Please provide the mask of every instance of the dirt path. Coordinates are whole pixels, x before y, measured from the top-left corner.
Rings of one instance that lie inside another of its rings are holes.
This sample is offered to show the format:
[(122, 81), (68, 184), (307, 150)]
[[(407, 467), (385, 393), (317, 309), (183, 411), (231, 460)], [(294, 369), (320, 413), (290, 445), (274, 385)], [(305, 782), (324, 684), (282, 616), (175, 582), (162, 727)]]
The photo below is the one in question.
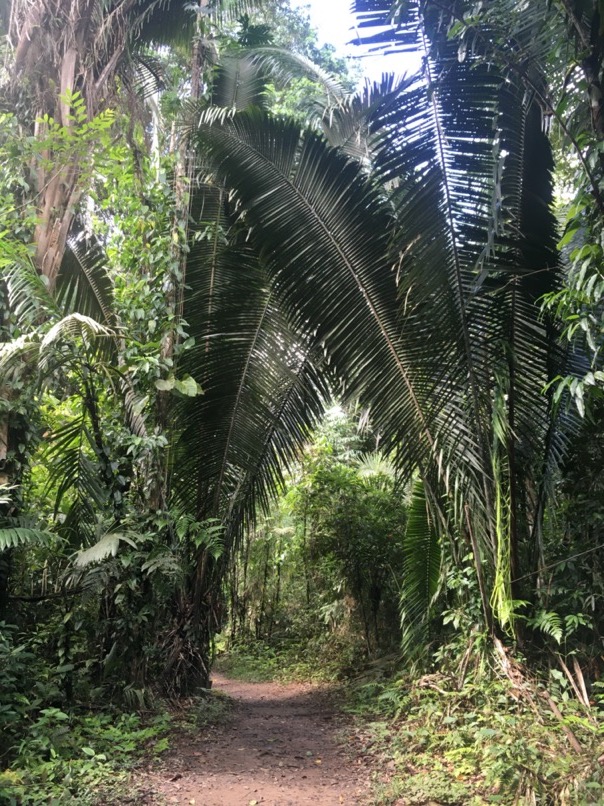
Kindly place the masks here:
[(328, 692), (303, 684), (248, 683), (231, 680), (215, 673), (214, 689), (223, 692), (235, 701), (234, 713), (227, 724), (199, 730), (199, 735), (181, 744), (160, 773), (152, 774), (152, 786), (167, 802), (200, 806), (303, 806), (310, 804), (326, 806), (363, 804), (367, 802), (368, 773), (358, 760), (351, 757), (351, 750), (340, 743), (345, 725)]

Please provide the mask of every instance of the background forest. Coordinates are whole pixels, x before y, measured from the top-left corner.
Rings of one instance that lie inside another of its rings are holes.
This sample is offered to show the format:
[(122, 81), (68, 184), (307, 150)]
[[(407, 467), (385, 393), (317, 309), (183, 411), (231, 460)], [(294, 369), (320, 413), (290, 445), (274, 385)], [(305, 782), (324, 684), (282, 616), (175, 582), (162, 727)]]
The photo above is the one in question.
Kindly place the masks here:
[[(467, 725), (454, 774), (493, 768), (476, 802), (601, 803), (599, 699), (603, 633), (604, 439), (602, 388), (604, 204), (604, 11), (596, 0), (509, 2), (355, 0), (359, 44), (382, 51), (420, 53), (419, 72), (361, 84), (358, 69), (321, 46), (305, 15), (282, 0), (121, 0), (3, 0), (0, 113), (0, 753), (8, 802), (90, 802), (109, 762), (102, 741), (136, 745), (163, 734), (163, 722), (145, 723), (134, 712), (208, 687), (215, 637), (237, 657), (260, 656), (271, 673), (287, 664), (294, 674), (354, 677), (370, 668), (390, 676), (363, 687), (366, 707), (456, 722), (449, 709), (402, 690), (439, 679), (465, 703), (474, 700), (502, 715), (500, 754), (480, 755), (490, 718)], [(560, 743), (543, 752), (544, 735), (525, 739), (537, 709), (538, 723)], [(415, 752), (438, 756), (428, 732)], [(72, 762), (84, 742), (82, 765)]]

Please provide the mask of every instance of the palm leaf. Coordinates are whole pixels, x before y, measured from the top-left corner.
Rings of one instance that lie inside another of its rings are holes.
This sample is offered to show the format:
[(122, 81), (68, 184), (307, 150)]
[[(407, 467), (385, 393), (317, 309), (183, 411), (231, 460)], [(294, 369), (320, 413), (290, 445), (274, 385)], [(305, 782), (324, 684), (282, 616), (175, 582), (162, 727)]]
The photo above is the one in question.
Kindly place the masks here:
[(268, 74), (273, 81), (286, 86), (294, 78), (306, 78), (312, 81), (323, 91), (325, 98), (325, 106), (334, 106), (343, 101), (347, 94), (340, 80), (335, 76), (324, 70), (303, 55), (294, 51), (276, 47), (267, 46), (248, 50), (246, 57), (257, 67)]
[[(556, 331), (551, 322), (540, 320), (539, 297), (561, 281), (555, 251), (555, 227), (551, 211), (551, 154), (540, 124), (540, 114), (520, 77), (481, 58), (486, 53), (468, 26), (467, 49), (461, 52), (449, 35), (449, 25), (458, 20), (459, 7), (450, 3), (395, 3), (396, 21), (371, 42), (404, 49), (414, 40), (425, 55), (425, 69), (382, 117), (376, 114), (372, 121), (378, 176), (393, 185), (400, 249), (407, 251), (407, 271), (401, 271), (401, 291), (410, 306), (417, 300), (425, 318), (439, 317), (438, 343), (447, 369), (434, 386), (433, 397), (444, 416), (456, 419), (462, 447), (468, 438), (476, 441), (476, 472), (468, 476), (457, 492), (470, 505), (476, 533), (496, 566), (499, 544), (495, 502), (498, 488), (491, 471), (494, 402), (501, 393), (507, 397), (505, 433), (509, 492), (513, 511), (519, 513), (521, 489), (552, 472), (553, 445), (562, 446), (551, 401), (540, 393), (561, 367)], [(364, 29), (393, 20), (390, 2), (359, 2)], [(511, 518), (512, 563), (519, 565), (518, 542), (530, 540), (519, 516)], [(528, 45), (536, 16), (518, 33)], [(438, 252), (445, 257), (440, 275), (434, 275)], [(416, 337), (413, 329), (404, 328), (408, 340)], [(425, 366), (428, 373), (431, 359), (427, 353)]]
[[(283, 467), (302, 446), (323, 405), (317, 401), (326, 390), (306, 354), (304, 336), (294, 331), (285, 312), (279, 306), (263, 264), (236, 222), (238, 214), (224, 189), (206, 184), (194, 195), (191, 251), (187, 265), (187, 278), (193, 292), (186, 297), (184, 314), (197, 347), (184, 355), (182, 367), (199, 379), (204, 389), (204, 397), (180, 404), (183, 431), (174, 462), (174, 487), (185, 511), (194, 511), (198, 520), (217, 515), (237, 524), (235, 534), (245, 518), (251, 518), (258, 503), (266, 505), (270, 495), (276, 491)], [(304, 393), (307, 407), (290, 403)]]
[(7, 373), (9, 369), (19, 367), (23, 359), (30, 360), (38, 357), (39, 353), (39, 339), (34, 336), (27, 335), (23, 335), (9, 342), (0, 343), (0, 370)]
[(414, 483), (408, 513), (407, 524), (403, 541), (403, 573), (401, 603), (401, 611), (403, 631), (402, 647), (405, 652), (411, 652), (413, 641), (425, 646), (425, 635), (430, 613), (430, 608), (439, 590), (442, 560), (439, 537), (430, 513), (424, 483), (419, 479)]
[(43, 530), (13, 526), (0, 525), (0, 551), (21, 546), (46, 545), (56, 537), (51, 533)]
[(122, 533), (108, 533), (103, 536), (93, 545), (78, 552), (74, 560), (74, 566), (77, 568), (82, 568), (92, 564), (101, 562), (107, 558), (116, 556), (120, 543), (124, 542), (133, 547), (136, 547), (136, 541), (126, 534)]
[(374, 156), (372, 144), (373, 140), (373, 120), (379, 121), (379, 128), (383, 128), (387, 110), (392, 104), (396, 105), (400, 96), (405, 90), (407, 79), (398, 80), (391, 74), (384, 74), (380, 81), (371, 82), (367, 79), (361, 91), (339, 99), (335, 105), (329, 103), (321, 112), (321, 127), (329, 143), (341, 149), (358, 162), (371, 164)]
[(59, 316), (61, 311), (60, 307), (49, 290), (48, 286), (29, 258), (23, 259), (17, 255), (10, 263), (3, 267), (3, 279), (6, 284), (9, 308), (17, 320), (21, 328), (25, 329), (42, 318), (55, 317)]
[(244, 114), (219, 128), (202, 121), (203, 142), (217, 162), (219, 174), (226, 173), (243, 206), (253, 239), (262, 246), (276, 291), (301, 324), (313, 329), (313, 339), (326, 345), (333, 366), (345, 379), (349, 397), (371, 398), (375, 420), (393, 423), (418, 443), (430, 442), (429, 430), (402, 356), (406, 353), (399, 339), (398, 312), (394, 273), (388, 258), (388, 236), (392, 223), (387, 209), (363, 178), (358, 168), (329, 148), (313, 132), (301, 135), (296, 125)]
[(265, 82), (264, 75), (248, 54), (244, 54), (240, 56), (224, 56), (215, 70), (215, 74), (212, 81), (212, 105), (220, 107), (241, 110), (251, 106), (261, 106), (263, 102), (263, 94)]
[[(452, 511), (462, 513), (461, 500), (471, 507), (475, 533), (494, 565), (498, 546), (491, 458), (493, 435), (492, 402), (503, 386), (509, 397), (509, 480), (511, 496), (543, 452), (552, 412), (540, 392), (551, 376), (556, 332), (539, 322), (538, 294), (557, 282), (552, 219), (547, 205), (548, 165), (531, 156), (545, 146), (535, 125), (534, 108), (522, 88), (472, 57), (459, 61), (456, 47), (432, 18), (422, 18), (415, 3), (401, 19), (401, 25), (425, 52), (425, 72), (402, 83), (400, 92), (391, 90), (385, 103), (369, 110), (368, 125), (376, 175), (389, 189), (395, 217), (363, 181), (358, 169), (307, 133), (300, 136), (289, 124), (263, 121), (256, 115), (238, 116), (217, 126), (209, 115), (202, 119), (203, 140), (240, 201), (255, 242), (263, 250), (275, 292), (324, 347), (349, 396), (371, 404), (374, 420), (393, 444), (407, 442), (398, 454), (408, 475), (416, 461), (436, 498), (439, 487), (453, 496)], [(396, 275), (392, 268), (396, 254), (401, 263)], [(529, 200), (529, 187), (538, 194)]]
[(113, 287), (106, 270), (106, 259), (100, 245), (81, 236), (69, 238), (66, 251), (57, 280), (55, 297), (65, 314), (78, 312), (109, 327), (113, 321), (114, 315)]
[(44, 335), (41, 341), (40, 346), (42, 353), (46, 349), (51, 347), (64, 340), (71, 340), (77, 338), (81, 338), (85, 345), (88, 347), (100, 337), (111, 337), (115, 334), (111, 330), (90, 317), (84, 315), (80, 313), (70, 313), (52, 326), (48, 332)]
[(73, 511), (72, 517), (68, 517), (63, 525), (64, 531), (69, 532), (73, 528), (78, 529), (85, 526), (91, 529), (97, 520), (97, 515), (105, 510), (107, 493), (101, 482), (101, 472), (98, 461), (94, 459), (94, 444), (88, 428), (84, 413), (55, 430), (50, 436), (49, 444), (45, 452), (45, 458), (49, 471), (46, 494), (54, 494), (54, 510), (56, 516), (60, 510), (65, 496), (69, 493), (74, 499), (69, 506), (69, 511)]

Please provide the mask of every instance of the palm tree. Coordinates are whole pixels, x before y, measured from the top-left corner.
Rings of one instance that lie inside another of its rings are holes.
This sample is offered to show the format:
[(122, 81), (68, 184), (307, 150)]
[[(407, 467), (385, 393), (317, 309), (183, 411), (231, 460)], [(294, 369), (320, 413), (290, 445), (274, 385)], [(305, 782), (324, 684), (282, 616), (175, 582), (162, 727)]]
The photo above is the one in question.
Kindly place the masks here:
[[(155, 87), (162, 81), (153, 58), (144, 50), (146, 44), (172, 43), (191, 52), (191, 92), (194, 98), (199, 94), (202, 63), (211, 49), (205, 46), (215, 20), (225, 13), (220, 4), (200, 0), (196, 8), (176, 0), (128, 0), (124, 3), (54, 1), (49, 4), (16, 0), (2, 6), (2, 20), (8, 39), (8, 80), (3, 88), (4, 103), (15, 112), (19, 137), (34, 139), (28, 159), (32, 182), (21, 182), (22, 202), (29, 203), (36, 211), (35, 231), (30, 234), (34, 245), (34, 267), (45, 280), (40, 285), (31, 274), (27, 250), (3, 240), (1, 250), (3, 272), (11, 273), (2, 311), (33, 311), (41, 295), (45, 300), (34, 315), (34, 324), (45, 326), (64, 315), (85, 314), (101, 322), (112, 314), (111, 300), (103, 300), (103, 293), (111, 290), (106, 278), (91, 270), (91, 265), (98, 262), (97, 245), (83, 255), (81, 242), (76, 253), (68, 247), (80, 201), (89, 181), (89, 148), (99, 145), (88, 138), (93, 130), (107, 129), (113, 118), (105, 111), (112, 106), (129, 105), (136, 110), (140, 105), (137, 95), (146, 91), (149, 81)], [(3, 459), (21, 441), (14, 418), (0, 414), (0, 459), (8, 483), (17, 484), (19, 477)], [(126, 396), (127, 417), (137, 430), (144, 426), (132, 409), (132, 392), (123, 378), (120, 389)], [(81, 502), (89, 505), (99, 498), (81, 489)], [(230, 5), (227, 13), (234, 16), (247, 6), (245, 2)], [(187, 214), (187, 209), (175, 210), (175, 228)], [(102, 435), (97, 431), (95, 452), (101, 451)], [(90, 417), (94, 405), (93, 394), (87, 396)], [(9, 389), (2, 383), (0, 396), (8, 399)]]
[[(35, 263), (52, 286), (59, 272), (65, 247), (77, 205), (82, 192), (81, 174), (87, 156), (73, 152), (63, 166), (55, 153), (56, 145), (49, 136), (54, 121), (68, 134), (78, 123), (74, 100), (82, 98), (85, 104), (86, 118), (89, 122), (116, 99), (117, 81), (121, 80), (126, 92), (133, 92), (133, 47), (146, 35), (157, 36), (157, 31), (168, 25), (177, 30), (187, 23), (192, 30), (195, 17), (184, 11), (183, 4), (166, 0), (128, 0), (124, 3), (111, 3), (56, 0), (46, 3), (15, 0), (9, 6), (7, 32), (12, 51), (9, 86), (4, 88), (7, 99), (18, 109), (28, 109), (21, 115), (24, 134), (33, 134), (41, 142), (48, 140), (47, 150), (36, 166), (34, 197), (39, 216), (34, 238), (36, 248)], [(162, 18), (161, 28), (157, 23), (159, 14)]]
[[(514, 579), (539, 568), (539, 538), (546, 494), (564, 443), (552, 398), (541, 392), (562, 366), (555, 326), (540, 317), (539, 297), (559, 286), (554, 223), (549, 212), (551, 153), (541, 129), (539, 109), (520, 84), (468, 54), (463, 61), (434, 16), (421, 17), (413, 2), (401, 21), (400, 38), (426, 51), (425, 69), (369, 108), (367, 119), (373, 157), (370, 175), (311, 132), (249, 112), (227, 119), (201, 118), (200, 146), (214, 162), (216, 172), (236, 194), (250, 238), (265, 262), (271, 295), (291, 314), (312, 349), (323, 349), (331, 372), (339, 379), (346, 397), (371, 405), (373, 419), (397, 454), (399, 467), (408, 474), (417, 469), (422, 479), (430, 514), (423, 531), (416, 530), (420, 550), (433, 540), (435, 522), (443, 539), (466, 543), (473, 553), (487, 626), (511, 627), (519, 589)], [(436, 590), (440, 568), (431, 551), (423, 572), (431, 579), (423, 594), (429, 598)], [(198, 451), (202, 444), (189, 435), (188, 443)]]

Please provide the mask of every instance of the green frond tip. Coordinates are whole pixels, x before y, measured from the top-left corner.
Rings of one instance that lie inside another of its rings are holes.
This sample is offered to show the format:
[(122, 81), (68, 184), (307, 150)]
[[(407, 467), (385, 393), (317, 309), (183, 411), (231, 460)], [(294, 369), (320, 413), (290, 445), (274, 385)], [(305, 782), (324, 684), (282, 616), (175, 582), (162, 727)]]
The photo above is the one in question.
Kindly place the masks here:
[(75, 567), (85, 567), (94, 563), (100, 562), (108, 557), (116, 555), (119, 547), (120, 542), (124, 542), (133, 547), (137, 546), (135, 541), (130, 537), (122, 533), (108, 533), (92, 546), (77, 553), (74, 562)]
[(20, 527), (5, 527), (0, 529), (0, 551), (4, 551), (11, 548), (22, 546), (43, 545), (47, 544), (53, 539), (53, 535), (49, 532), (42, 530)]
[(419, 639), (426, 627), (431, 605), (439, 590), (442, 558), (439, 537), (429, 510), (429, 506), (423, 481), (419, 478), (414, 484), (408, 514), (407, 526), (403, 542), (403, 581), (401, 601), (401, 619), (403, 630), (402, 649), (406, 652), (412, 651), (412, 643)]

